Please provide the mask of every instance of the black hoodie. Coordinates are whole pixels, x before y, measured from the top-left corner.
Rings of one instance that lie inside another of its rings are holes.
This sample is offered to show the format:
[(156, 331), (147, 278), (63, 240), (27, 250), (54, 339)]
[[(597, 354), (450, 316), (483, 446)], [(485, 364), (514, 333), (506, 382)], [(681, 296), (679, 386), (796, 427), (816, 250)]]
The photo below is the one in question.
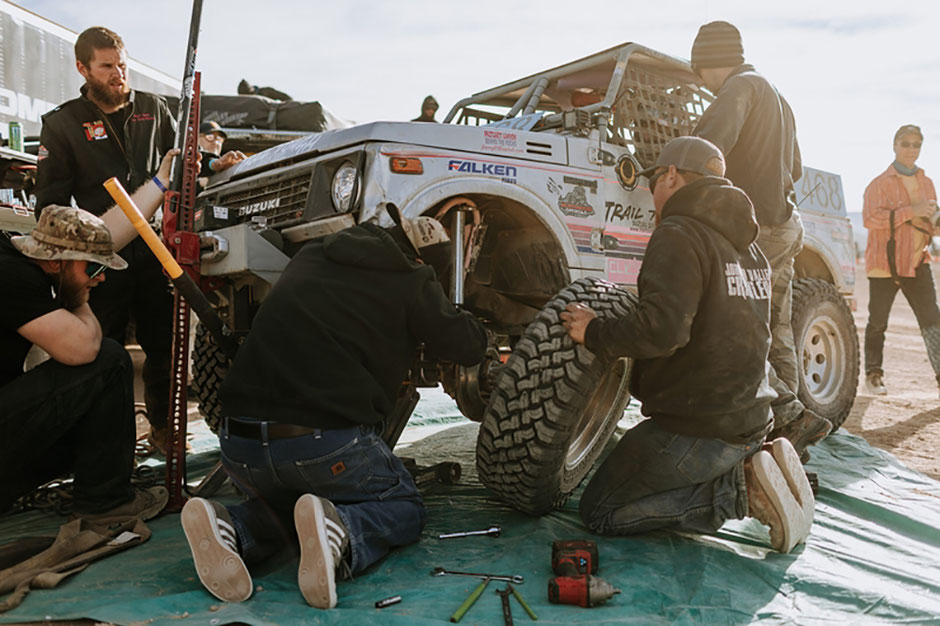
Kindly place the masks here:
[(642, 412), (656, 420), (666, 430), (686, 435), (741, 441), (764, 430), (770, 423), (769, 403), (775, 396), (765, 377), (770, 343), (769, 317), (770, 271), (767, 261), (754, 242), (759, 231), (748, 196), (724, 178), (707, 177), (679, 189), (663, 206), (662, 221), (652, 234), (638, 279), (639, 301), (634, 313), (622, 319), (594, 320), (587, 326), (585, 346), (596, 354), (609, 358), (626, 356), (635, 359), (630, 392), (642, 402)]
[(432, 356), (465, 365), (477, 364), (484, 355), (486, 336), (484, 328), (470, 313), (458, 311), (448, 300), (431, 267), (407, 258), (389, 233), (376, 225), (363, 224), (306, 244), (289, 262), (283, 274), (265, 299), (220, 391), (224, 415), (331, 429), (378, 423), (391, 413), (400, 386), (414, 360), (418, 343), (423, 342)]
[(791, 217), (793, 207), (787, 199), (796, 182), (802, 175), (801, 156), (796, 136), (796, 127), (793, 113), (787, 102), (766, 79), (749, 64), (742, 64), (731, 73), (717, 92), (716, 99), (706, 110), (692, 134), (711, 141), (725, 154), (727, 166), (726, 176), (736, 186), (742, 189), (752, 201), (758, 223), (762, 226), (771, 227), (784, 223)]

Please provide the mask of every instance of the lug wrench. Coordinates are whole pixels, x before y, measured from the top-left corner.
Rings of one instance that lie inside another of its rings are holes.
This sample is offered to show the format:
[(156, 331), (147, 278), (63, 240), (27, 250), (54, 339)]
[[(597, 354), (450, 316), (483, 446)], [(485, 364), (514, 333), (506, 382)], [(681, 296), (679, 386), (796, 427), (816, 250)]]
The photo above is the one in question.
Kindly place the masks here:
[(501, 534), (501, 527), (497, 526), (493, 526), (485, 530), (469, 531), (457, 532), (440, 534), (438, 537), (439, 540), (464, 537), (473, 536), (486, 536), (499, 537)]
[(517, 584), (524, 584), (524, 577), (520, 575), (495, 575), (475, 573), (470, 573), (450, 571), (440, 567), (435, 567), (430, 573), (431, 576), (440, 576), (449, 575), (462, 576), (493, 580), (497, 581), (510, 582)]

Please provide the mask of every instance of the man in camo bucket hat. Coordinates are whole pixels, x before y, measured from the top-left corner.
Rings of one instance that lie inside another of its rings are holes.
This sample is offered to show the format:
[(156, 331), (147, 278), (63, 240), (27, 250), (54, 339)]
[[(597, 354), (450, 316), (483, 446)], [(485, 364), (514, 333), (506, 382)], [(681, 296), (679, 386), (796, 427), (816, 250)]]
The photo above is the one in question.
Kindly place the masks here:
[[(74, 473), (73, 515), (106, 527), (136, 518), (147, 519), (160, 512), (168, 499), (164, 487), (136, 491), (130, 481), (134, 458), (135, 429), (132, 361), (123, 346), (103, 336), (100, 324), (88, 304), (90, 290), (105, 280), (104, 269), (123, 270), (128, 264), (115, 254), (112, 236), (105, 222), (83, 209), (49, 205), (31, 234), (12, 237), (0, 233), (0, 291), (6, 298), (0, 309), (0, 476), (0, 513), (14, 506), (18, 499), (49, 480), (68, 473)], [(34, 345), (47, 353), (51, 359), (25, 372), (26, 357)]]
[(30, 234), (11, 238), (12, 244), (24, 255), (35, 260), (82, 260), (94, 262), (111, 269), (122, 270), (127, 267), (127, 262), (115, 253), (110, 231), (100, 218), (84, 210), (70, 207), (51, 205), (42, 212), (38, 224)]

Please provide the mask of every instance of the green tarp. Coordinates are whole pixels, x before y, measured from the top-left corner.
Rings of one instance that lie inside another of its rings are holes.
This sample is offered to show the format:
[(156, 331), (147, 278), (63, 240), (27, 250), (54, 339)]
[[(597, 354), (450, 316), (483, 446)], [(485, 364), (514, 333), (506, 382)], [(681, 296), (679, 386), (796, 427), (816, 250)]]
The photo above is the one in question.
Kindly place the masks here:
[[(430, 519), (419, 543), (396, 551), (364, 575), (338, 585), (339, 606), (330, 612), (308, 608), (296, 587), (296, 557), (290, 555), (255, 576), (256, 592), (247, 603), (223, 604), (204, 590), (196, 577), (177, 514), (150, 521), (153, 537), (148, 543), (97, 563), (54, 589), (33, 591), (19, 608), (0, 616), (0, 623), (85, 618), (117, 623), (282, 624), (306, 622), (332, 624), (417, 624), (445, 622), (478, 583), (472, 579), (429, 576), (434, 567), (477, 572), (520, 574), (526, 581), (517, 587), (543, 623), (747, 623), (761, 621), (802, 624), (829, 623), (940, 622), (940, 483), (903, 467), (894, 457), (841, 430), (816, 447), (808, 469), (820, 475), (815, 525), (806, 545), (785, 556), (769, 551), (767, 529), (753, 520), (730, 521), (713, 537), (660, 532), (631, 538), (599, 538), (600, 576), (623, 591), (604, 605), (589, 609), (548, 604), (547, 595), (552, 540), (588, 537), (575, 509), (579, 492), (563, 509), (538, 519), (525, 516), (492, 499), (476, 479), (473, 463), (476, 425), (456, 416), (456, 408), (442, 393), (426, 391), (405, 438), (434, 432), (396, 451), (426, 464), (442, 460), (458, 460), (465, 471), (459, 486), (431, 485), (423, 490)], [(31, 512), (0, 519), (0, 544), (27, 535), (52, 534), (64, 518)], [(499, 583), (492, 583), (460, 623), (502, 624)], [(190, 460), (190, 470), (204, 471), (218, 458), (209, 435), (197, 437), (197, 455)], [(438, 541), (437, 533), (480, 528), (496, 524), (504, 529), (500, 538), (481, 537)], [(400, 594), (403, 602), (378, 611), (375, 601)], [(513, 619), (519, 625), (530, 620), (513, 599)], [(628, 428), (638, 417), (632, 407), (621, 425)]]

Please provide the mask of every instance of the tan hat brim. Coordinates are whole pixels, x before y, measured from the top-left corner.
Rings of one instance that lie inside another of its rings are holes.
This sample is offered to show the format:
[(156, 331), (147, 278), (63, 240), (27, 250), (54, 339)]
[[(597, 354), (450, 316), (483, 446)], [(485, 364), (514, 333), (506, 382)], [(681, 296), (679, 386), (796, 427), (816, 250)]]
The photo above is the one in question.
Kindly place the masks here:
[(98, 254), (85, 251), (70, 250), (53, 245), (41, 242), (29, 235), (23, 235), (10, 238), (13, 244), (21, 253), (30, 258), (38, 260), (83, 260), (97, 262), (113, 270), (123, 270), (127, 268), (127, 262), (121, 257), (115, 253), (108, 255)]

